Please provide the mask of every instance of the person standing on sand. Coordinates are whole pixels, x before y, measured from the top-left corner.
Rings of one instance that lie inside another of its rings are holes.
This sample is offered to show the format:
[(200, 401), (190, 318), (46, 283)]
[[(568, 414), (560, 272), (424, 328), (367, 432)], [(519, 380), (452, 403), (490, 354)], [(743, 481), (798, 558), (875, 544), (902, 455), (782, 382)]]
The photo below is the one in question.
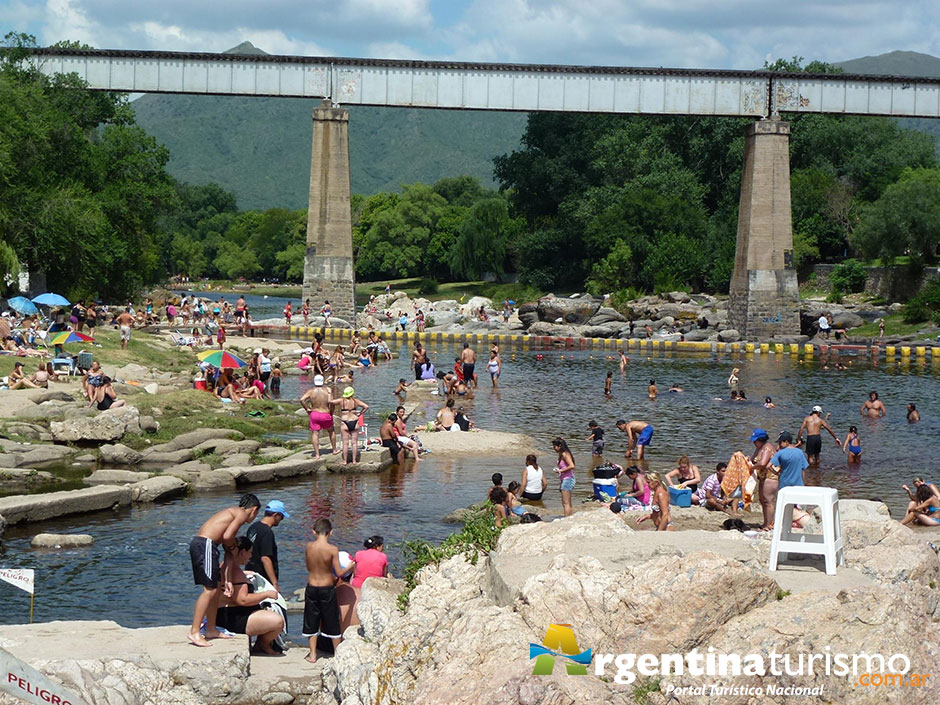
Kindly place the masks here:
[[(220, 576), (227, 574), (226, 566), (230, 563), (229, 554), (234, 548), (236, 533), (241, 526), (254, 520), (260, 508), (260, 502), (254, 494), (247, 494), (242, 496), (237, 507), (233, 507), (217, 512), (204, 523), (190, 543), (190, 553), (195, 584), (203, 586), (203, 590), (196, 602), (193, 620), (188, 637), (189, 642), (196, 646), (203, 647), (212, 646), (206, 639), (227, 638), (216, 628), (216, 614), (221, 593), (219, 586)], [(219, 563), (219, 545), (224, 547), (227, 555), (221, 573)], [(203, 617), (207, 620), (205, 638), (200, 632)]]
[(633, 451), (636, 449), (637, 455), (637, 460), (643, 460), (644, 456), (644, 450), (649, 444), (653, 435), (654, 428), (646, 422), (638, 420), (632, 420), (628, 422), (624, 420), (619, 420), (616, 424), (618, 429), (627, 434), (628, 438), (628, 448), (624, 455), (628, 459), (632, 458)]
[(477, 387), (477, 379), (474, 371), (476, 358), (476, 352), (470, 347), (468, 342), (464, 342), (462, 351), (459, 358), (462, 366), (462, 377), (468, 387), (472, 386)]
[(309, 654), (305, 657), (308, 662), (315, 663), (317, 658), (316, 641), (320, 635), (332, 639), (334, 649), (341, 643), (342, 639), (339, 610), (336, 592), (337, 579), (350, 574), (355, 568), (355, 561), (351, 560), (345, 568), (340, 564), (337, 547), (329, 542), (332, 532), (332, 524), (327, 518), (320, 518), (315, 521), (313, 528), (315, 539), (306, 544), (305, 553), (305, 561), (308, 574), (308, 583), (305, 589), (304, 599), (303, 636), (309, 639)]
[(861, 408), (861, 414), (864, 416), (884, 417), (886, 414), (886, 409), (883, 403), (879, 400), (877, 392), (873, 391), (870, 391), (868, 401), (864, 402)]
[(333, 416), (330, 401), (330, 393), (324, 386), (324, 379), (322, 375), (315, 375), (313, 382), (314, 386), (302, 395), (300, 403), (309, 416), (309, 427), (312, 434), (312, 442), (315, 458), (320, 458), (319, 434), (321, 430), (327, 430), (333, 454), (338, 454), (335, 436)]
[(822, 415), (823, 411), (822, 406), (813, 406), (812, 413), (805, 417), (799, 429), (797, 436), (798, 445), (805, 429), (807, 434), (805, 451), (810, 465), (818, 465), (822, 442), (820, 433), (821, 429), (827, 430), (840, 448), (842, 444)]

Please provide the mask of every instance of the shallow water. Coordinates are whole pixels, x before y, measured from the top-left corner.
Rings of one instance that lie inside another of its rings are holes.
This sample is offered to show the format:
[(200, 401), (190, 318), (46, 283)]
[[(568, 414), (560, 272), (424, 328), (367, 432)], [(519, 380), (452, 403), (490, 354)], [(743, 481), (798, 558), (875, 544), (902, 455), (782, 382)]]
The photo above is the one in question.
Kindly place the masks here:
[[(632, 356), (627, 372), (621, 376), (617, 362), (588, 351), (541, 351), (505, 351), (501, 388), (492, 390), (484, 364), (477, 364), (481, 387), (473, 399), (463, 400), (471, 417), (483, 428), (525, 432), (537, 438), (543, 468), (555, 464), (549, 443), (556, 434), (567, 438), (578, 464), (577, 503), (590, 492), (587, 422), (593, 418), (607, 431), (608, 457), (621, 460), (626, 438), (613, 425), (618, 418), (648, 420), (656, 429), (648, 457), (649, 469), (666, 470), (684, 452), (706, 472), (737, 449), (748, 451), (748, 437), (756, 425), (775, 435), (783, 430), (797, 431), (801, 419), (815, 403), (823, 405), (840, 440), (851, 424), (858, 425), (863, 447), (863, 463), (849, 467), (841, 450), (825, 435), (821, 468), (807, 473), (808, 482), (837, 487), (843, 497), (881, 498), (897, 516), (908, 499), (899, 486), (919, 474), (940, 481), (929, 448), (937, 448), (940, 364), (910, 362), (877, 365), (859, 359), (844, 372), (822, 370), (819, 361), (802, 363), (787, 356)], [(37, 569), (36, 619), (114, 619), (128, 626), (189, 623), (195, 594), (188, 559), (188, 542), (203, 520), (213, 512), (234, 502), (237, 492), (199, 494), (171, 502), (11, 528), (4, 537), (4, 566)], [(510, 479), (521, 473), (522, 458), (479, 458), (447, 459), (431, 454), (419, 463), (374, 476), (323, 476), (297, 479), (256, 488), (261, 500), (283, 499), (292, 516), (277, 528), (282, 585), (290, 590), (304, 586), (303, 547), (315, 519), (328, 514), (335, 524), (335, 544), (354, 552), (368, 534), (384, 535), (394, 571), (401, 569), (400, 554), (393, 544), (406, 536), (440, 540), (455, 528), (440, 521), (450, 511), (482, 499), (496, 470)], [(379, 417), (397, 404), (392, 392), (399, 377), (412, 378), (407, 348), (399, 358), (376, 369), (357, 370), (357, 394), (369, 404), (369, 435), (377, 435)], [(40, 531), (91, 533), (97, 539), (93, 548), (65, 551), (33, 551), (28, 539)], [(28, 618), (28, 595), (1, 583), (8, 607), (0, 618), (1, 623), (21, 623)], [(741, 385), (755, 401), (737, 404), (715, 398), (727, 395), (726, 379), (732, 366), (741, 367)], [(890, 413), (886, 419), (862, 419), (858, 411), (870, 388), (878, 390)], [(297, 398), (312, 382), (307, 377), (286, 376), (281, 398)], [(662, 391), (677, 382), (687, 391), (680, 394), (661, 393), (654, 403), (646, 398), (646, 386), (653, 377)], [(430, 346), (443, 368), (450, 369), (455, 353), (450, 346)], [(903, 405), (914, 400), (925, 420), (908, 426)], [(438, 402), (421, 405), (409, 424), (414, 425), (436, 412)], [(614, 370), (613, 398), (603, 398), (605, 371)], [(561, 504), (551, 480), (545, 503), (556, 510)], [(769, 394), (779, 408), (764, 410), (761, 400)], [(299, 616), (292, 616), (291, 630), (299, 632)]]

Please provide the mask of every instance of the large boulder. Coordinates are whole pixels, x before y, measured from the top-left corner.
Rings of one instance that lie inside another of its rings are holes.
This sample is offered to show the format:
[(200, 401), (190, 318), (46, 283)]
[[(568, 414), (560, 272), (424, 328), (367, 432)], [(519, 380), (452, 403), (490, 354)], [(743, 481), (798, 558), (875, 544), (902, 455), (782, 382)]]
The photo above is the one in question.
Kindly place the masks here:
[(595, 325), (591, 324), (581, 328), (579, 332), (579, 336), (586, 338), (612, 338), (617, 336), (620, 328), (612, 325)]
[(232, 455), (238, 453), (244, 453), (251, 454), (258, 450), (260, 446), (260, 442), (253, 440), (243, 440), (239, 441), (224, 439), (210, 439), (199, 444), (193, 447), (194, 453), (214, 453), (224, 456)]
[(54, 440), (62, 442), (106, 442), (119, 440), (127, 433), (140, 433), (139, 412), (135, 407), (126, 406), (98, 413), (95, 417), (84, 417), (68, 419), (60, 422), (54, 421), (49, 424)]
[(719, 340), (723, 342), (737, 342), (741, 340), (741, 335), (739, 331), (735, 329), (724, 329), (719, 332)]
[(188, 484), (178, 477), (168, 476), (158, 476), (139, 481), (129, 486), (132, 491), (132, 498), (134, 502), (156, 502), (174, 498), (185, 493)]
[(533, 302), (528, 302), (522, 304), (518, 309), (518, 317), (525, 328), (527, 328), (539, 321), (538, 304)]
[(24, 467), (39, 468), (49, 466), (59, 465), (75, 453), (71, 447), (50, 445), (27, 446), (28, 449), (21, 453), (17, 453), (18, 460), (17, 467)]
[(848, 329), (859, 327), (865, 324), (865, 320), (859, 315), (849, 311), (843, 311), (833, 316), (833, 327)]
[(42, 521), (66, 515), (104, 510), (131, 504), (132, 494), (128, 487), (108, 485), (81, 489), (29, 495), (20, 495), (0, 498), (0, 513), (9, 525), (21, 522)]
[(566, 338), (567, 337), (580, 337), (580, 328), (563, 324), (559, 324), (543, 321), (539, 321), (530, 326), (528, 330), (528, 334), (534, 336), (545, 336)]
[(157, 450), (157, 448), (163, 448), (166, 444), (159, 446), (155, 446), (146, 450), (142, 454), (141, 463), (149, 465), (160, 465), (165, 466), (176, 465), (190, 461), (194, 458), (194, 453), (192, 449), (187, 448), (171, 451), (167, 451)]
[(539, 300), (537, 307), (539, 320), (553, 323), (560, 319), (562, 323), (570, 325), (579, 325), (587, 323), (600, 309), (602, 300), (588, 295), (584, 295), (568, 298), (561, 298), (550, 295)]
[(202, 473), (198, 476), (193, 484), (193, 489), (201, 491), (205, 490), (226, 489), (234, 489), (236, 486), (236, 480), (230, 469), (217, 469)]
[(0, 467), (0, 490), (7, 492), (22, 492), (40, 486), (53, 483), (59, 480), (55, 476), (48, 472), (40, 471), (30, 468), (4, 468)]
[(586, 324), (594, 326), (615, 322), (626, 322), (628, 319), (615, 309), (608, 307), (601, 306)]
[(141, 453), (123, 444), (106, 444), (101, 446), (99, 450), (102, 462), (106, 464), (127, 465), (133, 465), (139, 463), (141, 459)]
[(691, 342), (707, 341), (710, 335), (711, 335), (708, 330), (698, 329), (693, 329), (684, 334), (685, 340)]

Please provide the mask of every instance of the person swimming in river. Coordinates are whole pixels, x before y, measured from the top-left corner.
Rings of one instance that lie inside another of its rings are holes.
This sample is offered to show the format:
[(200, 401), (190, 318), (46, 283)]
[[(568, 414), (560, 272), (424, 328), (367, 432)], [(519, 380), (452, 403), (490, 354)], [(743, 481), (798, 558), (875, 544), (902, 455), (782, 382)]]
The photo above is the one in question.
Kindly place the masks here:
[(612, 380), (613, 372), (608, 371), (606, 376), (604, 388), (604, 393), (605, 397), (610, 398), (612, 395), (611, 387), (612, 385)]
[(654, 401), (658, 394), (658, 389), (655, 383), (655, 380), (651, 379), (648, 388), (648, 396), (649, 400)]

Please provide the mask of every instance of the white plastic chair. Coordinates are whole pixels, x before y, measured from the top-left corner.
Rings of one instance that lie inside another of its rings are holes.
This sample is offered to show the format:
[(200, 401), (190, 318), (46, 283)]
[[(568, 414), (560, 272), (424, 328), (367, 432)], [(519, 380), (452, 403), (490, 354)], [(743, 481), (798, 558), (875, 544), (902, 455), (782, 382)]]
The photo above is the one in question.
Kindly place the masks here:
[[(799, 554), (821, 555), (825, 557), (826, 575), (836, 575), (836, 565), (845, 565), (843, 540), (840, 521), (838, 493), (836, 489), (824, 487), (792, 486), (780, 489), (777, 496), (769, 566), (770, 571), (776, 571), (780, 555)], [(812, 534), (794, 531), (792, 527), (793, 509), (796, 504), (819, 507), (822, 517), (823, 534)]]

